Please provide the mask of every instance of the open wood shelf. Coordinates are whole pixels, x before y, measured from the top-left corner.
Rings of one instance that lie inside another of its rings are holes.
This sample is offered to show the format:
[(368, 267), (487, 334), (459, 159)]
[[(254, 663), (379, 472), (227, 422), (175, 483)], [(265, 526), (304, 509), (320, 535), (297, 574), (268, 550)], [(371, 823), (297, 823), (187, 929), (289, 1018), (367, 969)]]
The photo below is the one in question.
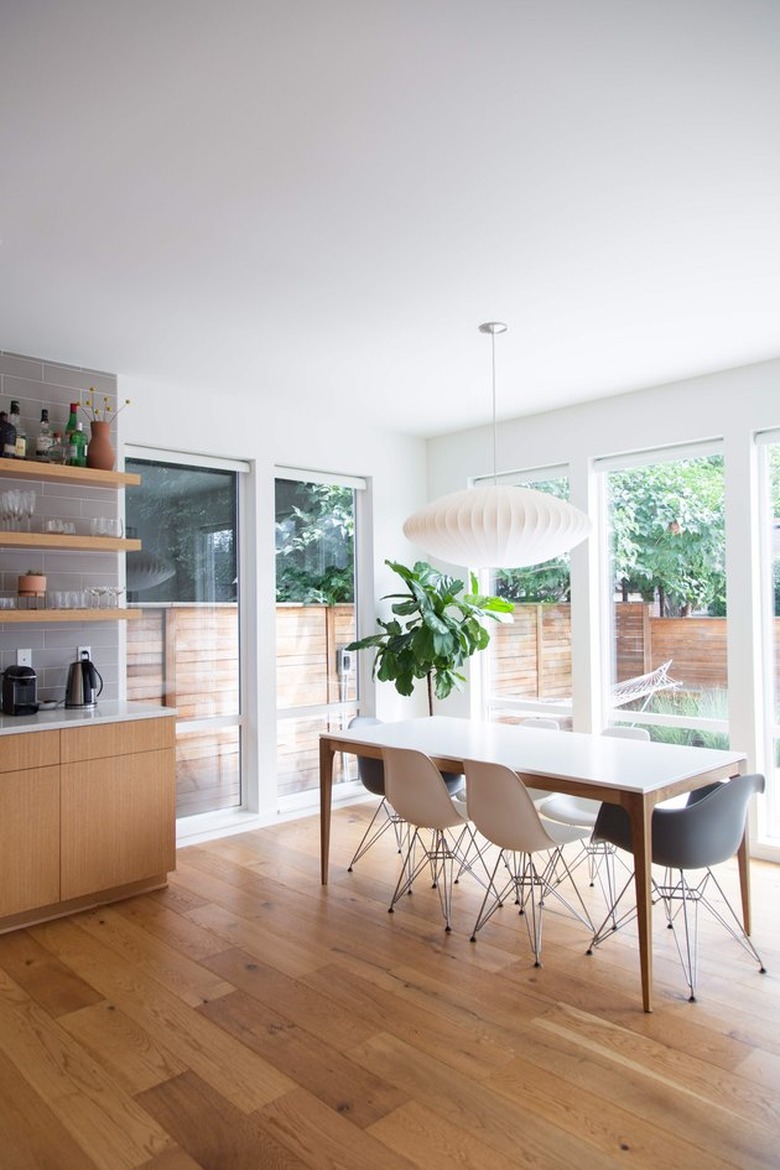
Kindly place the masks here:
[(81, 623), (134, 620), (140, 617), (142, 611), (138, 609), (114, 608), (105, 609), (16, 609), (0, 610), (0, 623), (46, 623), (77, 622)]
[(0, 547), (47, 550), (115, 551), (119, 552), (136, 551), (143, 547), (140, 539), (92, 536), (73, 534), (13, 532), (0, 530)]
[(2, 458), (0, 462), (0, 478), (10, 478), (53, 482), (62, 484), (71, 483), (85, 486), (115, 488), (138, 485), (141, 481), (140, 474), (68, 466), (30, 460), (19, 460)]

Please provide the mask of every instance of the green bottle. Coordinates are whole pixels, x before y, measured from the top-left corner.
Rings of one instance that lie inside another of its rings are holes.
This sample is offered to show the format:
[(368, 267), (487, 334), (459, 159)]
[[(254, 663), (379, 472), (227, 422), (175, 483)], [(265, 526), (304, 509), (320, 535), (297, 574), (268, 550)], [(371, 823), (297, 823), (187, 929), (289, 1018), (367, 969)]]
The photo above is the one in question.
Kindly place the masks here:
[(68, 465), (82, 467), (86, 467), (86, 459), (87, 439), (83, 429), (83, 424), (79, 421), (70, 437)]

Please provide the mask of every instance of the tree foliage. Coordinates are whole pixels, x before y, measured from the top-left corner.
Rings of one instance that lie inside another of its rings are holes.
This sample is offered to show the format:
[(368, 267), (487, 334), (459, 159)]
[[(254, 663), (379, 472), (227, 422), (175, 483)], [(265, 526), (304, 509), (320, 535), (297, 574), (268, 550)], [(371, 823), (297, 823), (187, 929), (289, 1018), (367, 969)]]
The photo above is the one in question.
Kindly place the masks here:
[(278, 481), (276, 520), (276, 602), (297, 602), (303, 604), (334, 604), (354, 601), (354, 495), (352, 489), (338, 485), (284, 481)]
[(413, 568), (387, 560), (386, 564), (400, 577), (407, 587), (405, 592), (388, 594), (382, 600), (392, 600), (391, 612), (395, 615), (391, 620), (376, 619), (382, 631), (352, 643), (346, 649), (355, 650), (370, 648), (377, 650), (371, 676), (382, 681), (392, 681), (400, 695), (411, 696), (417, 679), (427, 679), (429, 712), (432, 713), (432, 684), (437, 698), (444, 699), (456, 688), (460, 689), (465, 680), (459, 669), (472, 654), (488, 646), (489, 634), (483, 623), (485, 617), (500, 621), (512, 611), (512, 602), (479, 593), (476, 576), (471, 575), (471, 591), (464, 594), (464, 582), (437, 571), (425, 562), (416, 562)]
[(724, 497), (722, 456), (677, 460), (609, 475), (613, 568), (616, 587), (626, 599), (629, 593), (639, 593), (646, 601), (658, 600), (661, 616), (687, 616), (695, 610), (724, 615), (726, 601)]

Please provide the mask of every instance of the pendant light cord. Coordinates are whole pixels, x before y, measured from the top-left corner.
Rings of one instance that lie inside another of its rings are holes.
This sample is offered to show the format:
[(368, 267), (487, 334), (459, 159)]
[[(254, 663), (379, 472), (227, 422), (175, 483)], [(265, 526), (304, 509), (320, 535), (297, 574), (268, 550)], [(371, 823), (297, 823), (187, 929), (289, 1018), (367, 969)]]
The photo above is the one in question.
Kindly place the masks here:
[(479, 331), (491, 335), (492, 381), (492, 415), (493, 437), (492, 441), (493, 451), (493, 484), (497, 487), (497, 419), (496, 386), (495, 334), (506, 332), (507, 326), (500, 322), (488, 322), (479, 326)]

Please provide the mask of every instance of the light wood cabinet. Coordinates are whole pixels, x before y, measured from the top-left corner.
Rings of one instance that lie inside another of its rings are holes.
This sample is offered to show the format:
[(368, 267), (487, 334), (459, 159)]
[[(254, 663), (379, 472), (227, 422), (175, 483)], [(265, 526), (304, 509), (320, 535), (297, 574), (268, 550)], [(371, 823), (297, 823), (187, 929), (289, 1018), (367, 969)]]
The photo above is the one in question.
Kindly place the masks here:
[(168, 872), (175, 868), (175, 721), (173, 716), (3, 736), (0, 767), (0, 932), (165, 885)]
[(60, 822), (59, 813), (60, 779), (58, 765), (4, 773), (0, 777), (0, 917), (17, 914), (58, 900), (60, 887)]

